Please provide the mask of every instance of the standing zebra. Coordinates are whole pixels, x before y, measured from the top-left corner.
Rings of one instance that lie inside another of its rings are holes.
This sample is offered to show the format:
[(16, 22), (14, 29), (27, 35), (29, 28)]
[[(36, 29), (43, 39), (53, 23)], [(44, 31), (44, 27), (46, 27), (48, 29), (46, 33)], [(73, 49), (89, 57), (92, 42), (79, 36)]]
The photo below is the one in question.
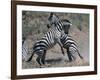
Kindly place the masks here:
[[(74, 60), (75, 58), (73, 55), (74, 53), (78, 53), (79, 56), (82, 59), (84, 58), (80, 54), (78, 50), (77, 43), (72, 39), (72, 37), (68, 35), (68, 29), (69, 29), (69, 27), (70, 27), (71, 23), (68, 20), (60, 20), (59, 17), (53, 13), (51, 13), (48, 19), (49, 20), (49, 24), (48, 25), (49, 27), (51, 26), (52, 27), (52, 26), (57, 28), (59, 32), (61, 32), (61, 37), (60, 38), (61, 43), (63, 45), (63, 48), (65, 48), (67, 50), (68, 57), (70, 62), (71, 61)], [(66, 23), (65, 25), (63, 23), (65, 21)], [(67, 28), (67, 30), (65, 30), (64, 28)], [(64, 30), (65, 30), (65, 31)], [(64, 31), (64, 32), (63, 32)]]

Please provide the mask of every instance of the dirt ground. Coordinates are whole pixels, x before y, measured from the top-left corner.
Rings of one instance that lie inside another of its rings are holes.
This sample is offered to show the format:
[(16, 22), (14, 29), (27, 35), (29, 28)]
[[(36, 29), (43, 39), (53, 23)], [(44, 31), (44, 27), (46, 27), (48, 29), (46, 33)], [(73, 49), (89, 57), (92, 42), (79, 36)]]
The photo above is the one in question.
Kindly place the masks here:
[[(79, 57), (78, 55), (76, 61), (69, 62), (68, 59), (67, 55), (66, 54), (64, 55), (61, 53), (59, 45), (55, 45), (55, 47), (53, 47), (53, 49), (48, 50), (46, 56), (46, 66), (44, 67), (66, 67), (79, 66), (85, 66), (89, 65), (89, 63), (86, 59), (85, 56), (87, 55), (83, 55), (84, 59), (83, 60), (79, 58)], [(23, 61), (22, 66), (23, 69), (33, 68), (37, 68), (41, 67), (37, 64), (36, 59), (37, 56), (35, 55), (32, 60), (33, 61), (27, 62)], [(67, 51), (65, 50), (64, 50), (65, 52)]]

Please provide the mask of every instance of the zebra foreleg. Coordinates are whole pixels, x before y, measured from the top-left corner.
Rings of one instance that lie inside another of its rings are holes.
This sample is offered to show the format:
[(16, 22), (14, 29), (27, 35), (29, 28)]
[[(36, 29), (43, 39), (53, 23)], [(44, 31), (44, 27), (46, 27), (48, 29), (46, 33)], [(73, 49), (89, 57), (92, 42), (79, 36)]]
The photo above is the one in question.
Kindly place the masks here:
[(60, 46), (61, 48), (62, 54), (64, 55), (65, 54), (62, 46)]
[(39, 51), (38, 56), (36, 60), (40, 66), (40, 68), (45, 66), (45, 59), (46, 51), (45, 50), (40, 52)]

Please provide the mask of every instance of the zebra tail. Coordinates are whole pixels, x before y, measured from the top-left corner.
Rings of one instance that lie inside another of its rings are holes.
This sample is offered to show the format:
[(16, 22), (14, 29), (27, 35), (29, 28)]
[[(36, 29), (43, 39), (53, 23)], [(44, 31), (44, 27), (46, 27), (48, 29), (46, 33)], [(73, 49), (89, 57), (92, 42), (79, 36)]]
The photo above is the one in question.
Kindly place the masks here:
[(83, 59), (83, 58), (77, 49), (77, 52), (80, 58)]
[(34, 51), (32, 54), (26, 62), (30, 62), (32, 59), (34, 55)]

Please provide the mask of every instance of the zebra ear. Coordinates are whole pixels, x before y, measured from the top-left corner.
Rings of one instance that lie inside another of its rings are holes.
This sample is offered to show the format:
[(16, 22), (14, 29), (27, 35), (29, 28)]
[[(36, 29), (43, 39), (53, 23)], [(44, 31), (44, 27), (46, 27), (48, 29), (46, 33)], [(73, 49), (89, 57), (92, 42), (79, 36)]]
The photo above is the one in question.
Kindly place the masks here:
[(48, 30), (50, 27), (50, 25), (48, 23), (47, 26)]

